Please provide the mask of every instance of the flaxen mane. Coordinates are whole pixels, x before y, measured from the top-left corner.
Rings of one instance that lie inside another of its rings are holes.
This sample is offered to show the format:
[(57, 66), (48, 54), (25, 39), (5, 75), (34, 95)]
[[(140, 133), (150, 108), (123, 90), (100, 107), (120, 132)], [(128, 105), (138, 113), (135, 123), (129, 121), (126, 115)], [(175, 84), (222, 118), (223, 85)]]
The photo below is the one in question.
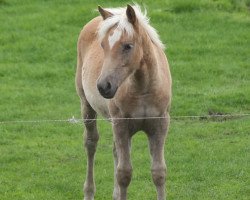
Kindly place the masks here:
[[(98, 31), (99, 40), (101, 41), (104, 37), (109, 29), (114, 26), (117, 25), (117, 29), (121, 30), (121, 31), (126, 33), (130, 36), (133, 36), (134, 30), (133, 26), (132, 25), (128, 20), (126, 14), (126, 8), (107, 8), (106, 10), (113, 14), (114, 15), (110, 17), (103, 21), (100, 25)], [(161, 41), (157, 32), (149, 23), (150, 20), (147, 16), (147, 11), (142, 12), (141, 8), (137, 5), (133, 6), (134, 9), (139, 23), (144, 29), (154, 44), (163, 49), (165, 48), (164, 44)]]

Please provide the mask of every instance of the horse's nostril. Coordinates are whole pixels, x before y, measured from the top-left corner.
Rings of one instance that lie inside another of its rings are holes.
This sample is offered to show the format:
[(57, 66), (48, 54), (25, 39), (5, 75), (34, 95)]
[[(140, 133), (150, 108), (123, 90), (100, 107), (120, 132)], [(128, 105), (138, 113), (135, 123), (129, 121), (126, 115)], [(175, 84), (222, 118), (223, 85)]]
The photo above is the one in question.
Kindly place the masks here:
[(112, 83), (108, 82), (107, 81), (106, 90), (110, 90), (111, 88), (111, 84)]
[(110, 92), (112, 88), (112, 86), (110, 82), (106, 82), (104, 83), (99, 83), (98, 82), (97, 87), (99, 91), (102, 95), (106, 95), (106, 94), (110, 93)]
[(107, 81), (100, 82), (98, 81), (97, 85), (97, 89), (98, 89), (100, 94), (105, 98), (109, 99), (113, 98), (116, 92), (118, 87), (115, 87), (117, 86), (111, 84), (111, 82)]

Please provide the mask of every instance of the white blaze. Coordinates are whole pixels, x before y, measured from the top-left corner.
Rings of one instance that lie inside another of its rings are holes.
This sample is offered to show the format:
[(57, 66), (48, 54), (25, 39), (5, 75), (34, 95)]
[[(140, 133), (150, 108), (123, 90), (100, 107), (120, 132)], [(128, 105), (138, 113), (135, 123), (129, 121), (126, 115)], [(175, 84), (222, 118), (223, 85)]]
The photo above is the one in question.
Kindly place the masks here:
[(117, 29), (113, 32), (112, 36), (111, 34), (108, 39), (109, 43), (110, 49), (112, 49), (114, 45), (117, 41), (119, 41), (120, 38), (122, 34), (122, 31)]

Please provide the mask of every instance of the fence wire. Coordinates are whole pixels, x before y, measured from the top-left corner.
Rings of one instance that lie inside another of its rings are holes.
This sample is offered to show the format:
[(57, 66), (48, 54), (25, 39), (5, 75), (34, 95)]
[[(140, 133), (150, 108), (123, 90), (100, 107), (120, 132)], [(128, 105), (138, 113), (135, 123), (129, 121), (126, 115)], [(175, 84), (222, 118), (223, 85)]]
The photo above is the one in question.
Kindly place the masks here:
[[(125, 118), (103, 118), (89, 119), (83, 120), (85, 119), (75, 118), (73, 115), (71, 118), (67, 119), (51, 119), (31, 120), (12, 120), (0, 121), (0, 125), (7, 124), (32, 124), (51, 123), (64, 123), (77, 124), (85, 122), (100, 121), (107, 121), (111, 122), (117, 120), (138, 120), (157, 119), (163, 119), (168, 117), (145, 117)], [(233, 119), (245, 117), (249, 117), (250, 113), (241, 113), (239, 114), (221, 114), (201, 115), (192, 115), (174, 116), (170, 116), (171, 120), (184, 120), (188, 119), (193, 120), (193, 119), (206, 120), (217, 120), (215, 119), (222, 120)]]

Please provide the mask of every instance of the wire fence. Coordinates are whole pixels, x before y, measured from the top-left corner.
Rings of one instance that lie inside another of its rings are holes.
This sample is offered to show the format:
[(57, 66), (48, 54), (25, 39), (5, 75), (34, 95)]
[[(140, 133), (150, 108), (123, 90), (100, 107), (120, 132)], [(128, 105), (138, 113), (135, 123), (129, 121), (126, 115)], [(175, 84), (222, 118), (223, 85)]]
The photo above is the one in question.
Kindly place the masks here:
[[(85, 122), (100, 121), (107, 121), (111, 122), (117, 120), (139, 120), (158, 119), (163, 119), (168, 117), (147, 117), (117, 118), (105, 118), (87, 119), (83, 119), (75, 118), (73, 115), (71, 118), (67, 119), (51, 119), (31, 120), (12, 120), (0, 121), (0, 125), (9, 124), (32, 124), (51, 123), (64, 123), (77, 124)], [(170, 116), (171, 120), (188, 120), (186, 119), (192, 120), (196, 119), (201, 120), (222, 120), (220, 121), (239, 118), (248, 117), (250, 116), (250, 113), (241, 113), (239, 114), (219, 114), (199, 115), (192, 115), (174, 116)]]

